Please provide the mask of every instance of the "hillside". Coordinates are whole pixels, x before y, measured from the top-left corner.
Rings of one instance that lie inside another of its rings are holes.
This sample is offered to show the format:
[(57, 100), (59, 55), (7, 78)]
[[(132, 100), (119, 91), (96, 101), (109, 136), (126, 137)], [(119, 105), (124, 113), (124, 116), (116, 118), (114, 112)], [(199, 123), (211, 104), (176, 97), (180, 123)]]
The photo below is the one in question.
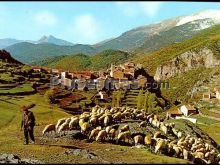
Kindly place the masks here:
[(0, 39), (0, 49), (3, 48), (5, 48), (11, 46), (11, 45), (19, 43), (26, 42), (34, 44), (41, 44), (43, 43), (52, 44), (66, 46), (73, 46), (74, 44), (70, 42), (57, 38), (51, 35), (47, 36), (43, 35), (45, 36), (42, 36), (39, 40), (35, 41), (29, 40), (21, 40), (10, 38), (6, 38)]
[(174, 101), (177, 99), (184, 101), (190, 100), (190, 97), (186, 97), (187, 92), (193, 89), (194, 84), (198, 81), (203, 81), (203, 79), (207, 79), (212, 71), (213, 71), (220, 67), (218, 62), (220, 53), (219, 45), (220, 37), (220, 24), (210, 28), (199, 33), (191, 39), (185, 41), (181, 43), (174, 44), (170, 46), (161, 49), (157, 51), (152, 53), (148, 53), (139, 58), (135, 58), (134, 61), (138, 63), (142, 62), (143, 65), (151, 75), (153, 75), (157, 80), (168, 81), (171, 87), (170, 89), (164, 89), (162, 92), (169, 100)]
[(200, 28), (201, 24), (206, 24), (213, 25), (215, 24), (213, 20), (209, 19), (204, 19), (200, 20), (196, 20), (192, 22), (187, 23), (179, 26), (176, 26), (168, 30), (159, 32), (159, 33), (147, 38), (146, 39), (143, 43), (133, 50), (138, 53), (143, 52), (149, 52), (157, 50), (160, 48), (176, 43), (179, 43), (185, 40), (189, 39), (195, 35), (200, 32), (201, 29)]
[(56, 58), (49, 58), (44, 60), (40, 62), (37, 62), (36, 65), (46, 66), (56, 68), (61, 68), (67, 70), (96, 70), (105, 69), (109, 68), (112, 63), (117, 64), (123, 63), (124, 62), (129, 59), (129, 58), (131, 55), (127, 53), (122, 51), (110, 50), (106, 50), (92, 56), (88, 56), (83, 54), (72, 55), (55, 57)]
[(135, 53), (151, 52), (174, 43), (178, 43), (183, 41), (189, 39), (201, 31), (208, 28), (220, 23), (220, 12), (217, 10), (210, 10), (192, 14), (194, 15), (182, 16), (165, 20), (158, 23), (155, 23), (138, 27), (125, 32), (116, 38), (104, 40), (93, 45), (75, 44), (75, 45), (69, 42), (55, 37), (51, 35), (43, 37), (37, 41), (30, 41), (10, 39), (4, 39), (0, 40), (0, 48), (1, 45), (13, 55), (13, 57), (19, 60), (24, 63), (28, 63), (29, 64), (50, 57), (54, 57), (62, 55), (69, 55), (76, 54), (80, 53), (88, 55), (92, 55), (100, 52), (104, 50), (112, 49), (116, 50), (129, 51)]
[(1, 61), (9, 63), (22, 64), (22, 63), (13, 58), (10, 54), (10, 53), (4, 50), (0, 50), (0, 59)]
[(161, 22), (143, 26), (132, 29), (124, 33), (118, 37), (108, 41), (95, 46), (98, 50), (111, 49), (127, 50), (131, 51), (140, 52), (148, 52), (156, 50), (163, 47), (177, 42), (181, 42), (186, 39), (189, 39), (196, 34), (202, 30), (212, 26), (220, 23), (220, 18), (219, 20), (220, 12), (217, 10), (206, 10), (191, 15), (183, 16), (178, 17), (165, 20)]
[(13, 45), (6, 48), (5, 49), (11, 53), (13, 57), (23, 62), (24, 63), (30, 64), (30, 63), (44, 59), (48, 57), (54, 56), (75, 54), (80, 53), (91, 55), (96, 53), (96, 50), (90, 46), (89, 45), (85, 45), (77, 44), (73, 46), (63, 46), (52, 44), (46, 44), (48, 43), (40, 44), (34, 44), (26, 42), (21, 42), (23, 43), (18, 43)]

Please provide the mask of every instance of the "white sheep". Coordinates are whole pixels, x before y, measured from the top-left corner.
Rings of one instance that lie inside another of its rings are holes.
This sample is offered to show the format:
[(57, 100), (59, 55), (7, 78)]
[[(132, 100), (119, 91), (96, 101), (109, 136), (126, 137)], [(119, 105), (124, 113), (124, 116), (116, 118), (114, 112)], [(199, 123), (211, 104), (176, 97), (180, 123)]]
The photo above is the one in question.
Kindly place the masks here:
[(50, 125), (46, 125), (42, 132), (42, 136), (43, 136), (47, 133), (48, 135), (48, 133), (52, 133), (53, 131), (56, 132), (56, 128), (55, 124), (48, 124)]
[(116, 129), (112, 128), (109, 132), (108, 135), (110, 140), (111, 138), (111, 140), (115, 139), (115, 138), (117, 134), (117, 133)]
[(89, 123), (88, 122), (84, 122), (80, 127), (81, 127), (81, 131), (83, 134), (87, 134), (90, 127)]
[(130, 129), (129, 125), (125, 124), (127, 125), (124, 125), (124, 126), (120, 128), (119, 133), (127, 131)]
[(58, 129), (57, 134), (58, 132), (61, 136), (61, 132), (63, 131), (65, 136), (65, 131), (68, 131), (69, 130), (69, 126), (68, 122), (64, 122), (63, 124), (58, 127)]
[(101, 129), (101, 127), (96, 127), (98, 128), (93, 129), (90, 134), (89, 139), (95, 139)]
[(137, 135), (134, 137), (134, 141), (135, 145), (139, 144), (143, 144), (144, 142), (143, 136), (139, 135)]
[(129, 141), (134, 139), (131, 138), (131, 134), (130, 131), (126, 131), (124, 132), (120, 132), (118, 135), (117, 139), (117, 143), (119, 143), (121, 141), (126, 142), (126, 139), (129, 143)]
[(79, 118), (77, 117), (73, 118), (71, 118), (71, 122), (70, 120), (69, 125), (70, 130), (75, 129), (77, 129), (79, 126)]
[(59, 119), (55, 127), (56, 129), (56, 131), (58, 131), (58, 127), (64, 123), (66, 119), (67, 118), (61, 118), (63, 119)]
[(110, 122), (110, 117), (109, 116), (105, 116), (104, 119), (104, 126), (108, 126), (109, 125), (111, 121)]
[(105, 130), (102, 130), (98, 132), (98, 136), (96, 137), (96, 141), (102, 141), (107, 138), (107, 134)]

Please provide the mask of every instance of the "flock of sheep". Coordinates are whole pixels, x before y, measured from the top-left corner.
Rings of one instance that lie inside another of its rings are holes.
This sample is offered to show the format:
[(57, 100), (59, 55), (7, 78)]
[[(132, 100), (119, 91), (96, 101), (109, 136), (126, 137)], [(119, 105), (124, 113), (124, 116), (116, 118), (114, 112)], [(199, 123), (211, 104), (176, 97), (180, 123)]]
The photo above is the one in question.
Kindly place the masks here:
[[(189, 135), (185, 135), (183, 131), (176, 129), (174, 123), (165, 123), (164, 119), (160, 119), (157, 115), (151, 114), (147, 114), (146, 111), (128, 107), (120, 107), (108, 109), (97, 106), (92, 108), (91, 112), (85, 112), (78, 116), (73, 116), (69, 118), (63, 118), (58, 120), (57, 124), (50, 124), (46, 126), (42, 132), (42, 137), (47, 133), (55, 132), (59, 134), (60, 136), (71, 130), (80, 130), (82, 134), (86, 135), (89, 140), (93, 140), (102, 142), (105, 141), (111, 141), (117, 143), (117, 144), (126, 143), (133, 145), (144, 145), (152, 152), (178, 158), (185, 159), (190, 161), (204, 163), (208, 164), (212, 163), (216, 163), (220, 164), (220, 154), (219, 150), (214, 147), (200, 138), (193, 136)], [(155, 134), (149, 133), (145, 134), (141, 133), (132, 134), (129, 125), (125, 123), (121, 128), (118, 124), (126, 119), (130, 119), (139, 121), (139, 127), (144, 128), (151, 127), (155, 130)]]

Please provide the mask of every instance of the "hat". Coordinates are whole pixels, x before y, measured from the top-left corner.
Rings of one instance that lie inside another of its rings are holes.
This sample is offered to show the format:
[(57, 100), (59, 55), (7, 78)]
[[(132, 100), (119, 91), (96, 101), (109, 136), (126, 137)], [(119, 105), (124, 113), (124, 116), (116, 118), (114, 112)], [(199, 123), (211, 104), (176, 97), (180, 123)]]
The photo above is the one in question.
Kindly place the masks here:
[(25, 105), (20, 108), (24, 111), (28, 111), (28, 107), (26, 107)]

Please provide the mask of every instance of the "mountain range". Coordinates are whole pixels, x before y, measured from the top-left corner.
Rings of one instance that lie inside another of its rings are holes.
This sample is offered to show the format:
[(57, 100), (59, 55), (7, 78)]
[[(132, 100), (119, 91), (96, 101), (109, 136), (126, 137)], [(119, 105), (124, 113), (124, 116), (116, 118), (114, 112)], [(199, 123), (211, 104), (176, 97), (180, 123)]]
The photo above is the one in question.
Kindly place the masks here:
[(206, 10), (190, 15), (184, 16), (168, 19), (158, 23), (143, 26), (135, 28), (123, 33), (119, 37), (108, 39), (93, 45), (73, 44), (70, 42), (64, 40), (58, 39), (52, 36), (43, 36), (40, 40), (36, 41), (24, 41), (13, 39), (4, 39), (0, 40), (0, 47), (4, 46), (4, 48), (11, 53), (13, 57), (25, 63), (30, 63), (39, 61), (49, 57), (65, 55), (72, 55), (76, 54), (81, 53), (88, 55), (93, 55), (101, 52), (104, 50), (111, 49), (118, 50), (140, 54), (154, 51), (163, 47), (171, 44), (178, 43), (191, 38), (198, 33), (204, 29), (208, 28), (220, 23), (220, 10)]
[(74, 44), (70, 42), (57, 38), (51, 35), (47, 36), (46, 35), (42, 36), (39, 40), (35, 41), (27, 40), (20, 40), (9, 38), (0, 39), (0, 49), (5, 48), (14, 44), (25, 42), (31, 43), (34, 44), (42, 44), (46, 43), (49, 44), (53, 44), (63, 46), (73, 46)]

